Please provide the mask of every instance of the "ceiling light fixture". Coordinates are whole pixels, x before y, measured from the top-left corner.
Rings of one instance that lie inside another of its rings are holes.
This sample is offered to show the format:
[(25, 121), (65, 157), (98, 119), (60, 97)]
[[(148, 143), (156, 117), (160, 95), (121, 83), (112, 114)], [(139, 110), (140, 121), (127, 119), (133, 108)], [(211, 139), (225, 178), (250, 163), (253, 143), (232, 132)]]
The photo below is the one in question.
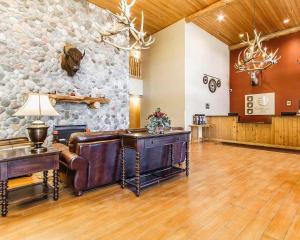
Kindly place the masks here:
[(235, 65), (235, 69), (240, 72), (255, 72), (264, 70), (268, 68), (272, 65), (277, 63), (280, 58), (280, 57), (277, 56), (278, 49), (274, 52), (268, 52), (268, 48), (267, 47), (263, 47), (262, 42), (263, 42), (263, 38), (261, 38), (261, 33), (258, 34), (256, 30), (254, 30), (254, 36), (255, 36), (254, 40), (250, 41), (249, 35), (247, 33), (247, 40), (246, 42), (248, 46), (245, 50), (241, 51), (238, 57), (238, 61)]
[(141, 59), (141, 51), (137, 49), (134, 49), (130, 51), (130, 56), (134, 58), (137, 62)]
[(246, 32), (246, 41), (243, 42), (246, 43), (246, 48), (239, 53), (237, 62), (234, 66), (237, 72), (247, 72), (250, 74), (251, 82), (252, 86), (257, 86), (259, 82), (257, 75), (268, 68), (275, 64), (277, 64), (281, 57), (277, 55), (278, 49), (274, 52), (272, 51), (268, 51), (268, 48), (262, 44), (265, 39), (261, 37), (261, 33), (257, 32), (255, 24), (255, 0), (253, 0), (253, 16), (254, 40), (250, 40), (249, 34)]
[(223, 22), (225, 20), (225, 16), (223, 14), (219, 14), (217, 17), (217, 19), (219, 22)]
[(243, 33), (239, 34), (240, 39), (241, 38), (244, 38), (245, 34)]
[[(99, 26), (96, 22), (95, 24), (99, 30), (100, 41), (122, 50), (130, 51), (134, 49), (134, 50), (138, 50), (149, 49), (151, 45), (155, 42), (155, 38), (144, 31), (144, 14), (142, 10), (140, 21), (140, 29), (136, 29), (135, 24), (137, 18), (131, 16), (131, 10), (134, 6), (137, 0), (132, 0), (128, 5), (127, 0), (120, 0), (119, 8), (120, 12), (115, 14), (108, 10), (105, 11), (112, 17), (114, 21), (112, 23), (108, 23), (104, 28)], [(128, 33), (133, 38), (134, 42), (125, 46), (121, 46), (115, 43), (112, 37), (122, 34), (126, 35)]]
[(284, 24), (288, 24), (290, 21), (290, 19), (284, 19), (283, 22)]

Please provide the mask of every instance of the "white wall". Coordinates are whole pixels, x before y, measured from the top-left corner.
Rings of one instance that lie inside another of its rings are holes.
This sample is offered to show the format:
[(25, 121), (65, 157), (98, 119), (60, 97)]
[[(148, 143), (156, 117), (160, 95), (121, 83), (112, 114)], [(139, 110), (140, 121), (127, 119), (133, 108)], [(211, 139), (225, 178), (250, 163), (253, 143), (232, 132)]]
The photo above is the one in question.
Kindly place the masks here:
[[(192, 23), (187, 23), (185, 29), (185, 123), (186, 127), (192, 123), (192, 117), (194, 114), (201, 113), (208, 115), (227, 115), (229, 111), (229, 82), (230, 54), (228, 46), (194, 24)], [(211, 93), (208, 88), (208, 85), (203, 84), (203, 80), (204, 73), (222, 79), (222, 86), (217, 89), (215, 93)], [(208, 111), (205, 107), (206, 102), (210, 104), (210, 108)]]
[[(182, 20), (155, 34), (156, 42), (151, 48), (143, 53), (143, 63), (144, 94), (142, 104), (141, 122), (143, 127), (147, 123), (146, 118), (156, 107), (161, 107), (164, 112), (168, 113), (172, 121), (172, 126), (180, 126), (188, 128), (192, 121), (193, 114), (202, 113), (209, 115), (228, 115), (229, 109), (229, 47), (192, 23), (187, 24)], [(217, 89), (214, 94), (209, 92), (208, 85), (204, 85), (202, 79), (204, 74), (208, 74), (222, 79), (222, 87)], [(205, 103), (210, 103), (210, 110), (205, 109)]]
[(167, 113), (172, 121), (172, 126), (184, 126), (184, 114), (185, 102), (184, 81), (185, 75), (184, 71), (185, 51), (184, 49), (185, 45), (185, 21), (182, 20), (163, 30), (154, 35), (156, 42), (150, 49), (143, 52), (142, 67), (143, 65), (144, 93), (142, 102), (141, 121), (141, 126), (145, 126), (147, 122), (146, 120), (147, 116), (151, 113), (158, 107), (160, 107), (162, 111)]

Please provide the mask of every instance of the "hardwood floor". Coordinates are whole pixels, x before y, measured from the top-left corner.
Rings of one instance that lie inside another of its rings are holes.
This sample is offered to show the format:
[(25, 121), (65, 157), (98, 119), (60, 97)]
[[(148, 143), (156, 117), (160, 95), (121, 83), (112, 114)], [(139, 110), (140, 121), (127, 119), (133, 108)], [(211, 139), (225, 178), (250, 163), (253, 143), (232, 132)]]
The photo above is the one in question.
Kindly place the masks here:
[(19, 239), (26, 240), (40, 239), (47, 240), (89, 239), (156, 240), (160, 239), (169, 240), (237, 240), (293, 240), (300, 239), (300, 155), (289, 153), (276, 152), (210, 143), (191, 145), (191, 174), (188, 179), (184, 175), (148, 189), (138, 198), (128, 189), (122, 190), (119, 185), (110, 186), (85, 193), (82, 197), (74, 197), (68, 188), (63, 188), (60, 199), (57, 203), (50, 200), (30, 204), (9, 206), (9, 214), (7, 218), (0, 219), (0, 239), (13, 240)]

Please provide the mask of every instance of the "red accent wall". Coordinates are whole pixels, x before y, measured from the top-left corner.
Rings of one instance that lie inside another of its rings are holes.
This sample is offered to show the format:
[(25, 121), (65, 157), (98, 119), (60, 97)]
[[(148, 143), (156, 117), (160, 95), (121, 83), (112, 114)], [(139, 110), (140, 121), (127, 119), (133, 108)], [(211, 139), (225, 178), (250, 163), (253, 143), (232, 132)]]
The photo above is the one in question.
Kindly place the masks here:
[[(253, 94), (275, 92), (276, 115), (280, 115), (283, 112), (294, 112), (298, 111), (298, 102), (300, 99), (300, 64), (297, 64), (297, 60), (300, 59), (300, 32), (292, 34), (271, 40), (264, 43), (269, 49), (274, 51), (279, 48), (278, 54), (282, 56), (279, 63), (266, 70), (262, 73), (259, 86), (252, 87), (250, 83), (250, 76), (246, 73), (237, 73), (234, 68), (234, 65), (237, 60), (240, 49), (231, 51), (230, 56), (230, 87), (232, 91), (230, 94), (230, 112), (238, 112), (242, 121), (265, 121), (271, 118), (270, 117), (264, 116), (245, 116), (245, 95), (249, 94)], [(292, 106), (288, 107), (286, 105), (287, 100), (292, 100)]]

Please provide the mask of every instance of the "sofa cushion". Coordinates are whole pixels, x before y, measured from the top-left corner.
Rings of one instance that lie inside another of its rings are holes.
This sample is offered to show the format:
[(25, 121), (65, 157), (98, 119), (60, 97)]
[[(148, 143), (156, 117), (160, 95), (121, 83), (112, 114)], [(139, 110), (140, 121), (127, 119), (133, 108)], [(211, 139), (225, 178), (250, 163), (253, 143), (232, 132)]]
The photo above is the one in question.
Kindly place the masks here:
[(77, 153), (77, 148), (79, 143), (86, 143), (100, 141), (109, 140), (120, 139), (120, 134), (126, 133), (126, 131), (120, 130), (116, 131), (111, 131), (91, 132), (85, 132), (73, 133), (70, 138), (69, 143), (69, 149), (72, 153), (73, 152)]

